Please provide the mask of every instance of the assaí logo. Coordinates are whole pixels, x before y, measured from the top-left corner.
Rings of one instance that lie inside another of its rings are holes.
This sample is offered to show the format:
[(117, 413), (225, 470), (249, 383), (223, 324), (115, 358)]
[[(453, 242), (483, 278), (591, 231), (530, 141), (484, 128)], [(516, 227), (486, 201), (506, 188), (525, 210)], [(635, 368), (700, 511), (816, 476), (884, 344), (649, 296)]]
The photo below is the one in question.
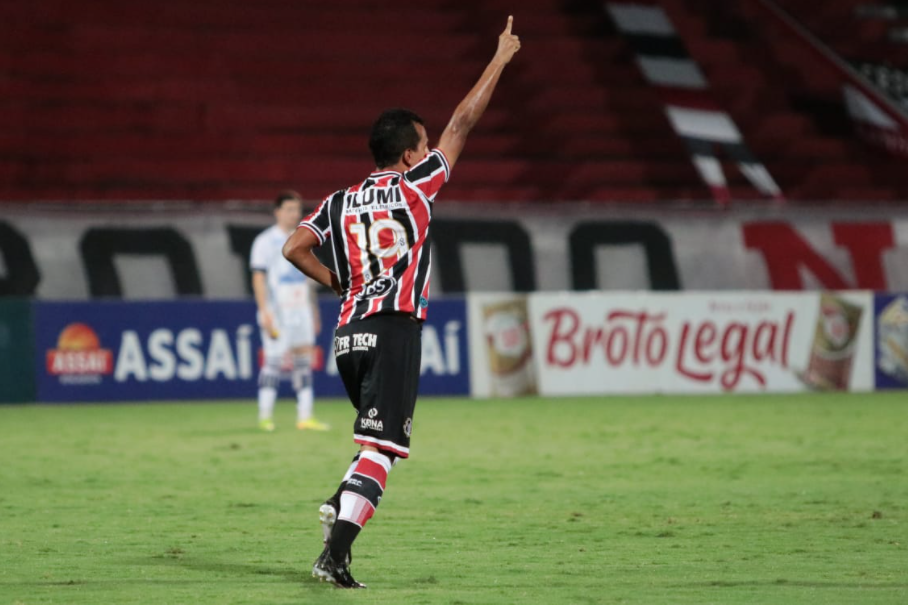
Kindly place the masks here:
[(225, 380), (247, 380), (252, 377), (253, 367), (252, 325), (243, 324), (236, 327), (232, 335), (227, 329), (215, 328), (206, 333), (196, 328), (185, 328), (179, 331), (161, 327), (153, 330), (144, 337), (140, 332), (133, 330), (123, 330), (114, 370), (114, 380), (118, 382), (137, 381), (167, 382), (175, 379), (187, 382)]
[(78, 385), (98, 385), (104, 376), (111, 375), (114, 382), (168, 382), (172, 380), (188, 381), (247, 380), (252, 377), (254, 360), (252, 340), (253, 326), (246, 324), (238, 326), (233, 332), (220, 328), (204, 331), (194, 328), (181, 329), (157, 328), (145, 334), (129, 329), (121, 331), (119, 346), (113, 350), (102, 348), (98, 336), (92, 328), (83, 323), (71, 323), (61, 331), (56, 349), (47, 350), (46, 363), (48, 373), (59, 377), (61, 384)]
[(113, 370), (113, 356), (111, 350), (102, 348), (96, 332), (89, 326), (83, 323), (70, 323), (59, 334), (56, 348), (46, 351), (46, 368), (49, 375), (58, 376), (62, 384), (99, 384), (103, 375), (111, 374)]

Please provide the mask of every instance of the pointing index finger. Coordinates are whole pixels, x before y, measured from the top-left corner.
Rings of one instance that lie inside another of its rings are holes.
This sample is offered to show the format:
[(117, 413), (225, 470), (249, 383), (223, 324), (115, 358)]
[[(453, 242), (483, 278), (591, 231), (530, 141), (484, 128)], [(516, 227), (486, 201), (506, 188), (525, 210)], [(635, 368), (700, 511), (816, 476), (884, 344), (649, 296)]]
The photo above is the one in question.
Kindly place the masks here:
[(506, 34), (511, 34), (513, 20), (513, 16), (509, 15), (506, 28), (505, 31)]

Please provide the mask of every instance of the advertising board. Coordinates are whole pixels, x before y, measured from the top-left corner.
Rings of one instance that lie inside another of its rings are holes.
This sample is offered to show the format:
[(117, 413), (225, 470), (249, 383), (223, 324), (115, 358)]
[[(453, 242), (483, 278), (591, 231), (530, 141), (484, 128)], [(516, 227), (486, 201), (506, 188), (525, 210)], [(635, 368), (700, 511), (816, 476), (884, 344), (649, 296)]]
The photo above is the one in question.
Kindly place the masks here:
[[(52, 402), (87, 401), (125, 401), (242, 398), (255, 398), (260, 357), (260, 333), (255, 321), (255, 307), (251, 301), (183, 301), (34, 302), (35, 336), (34, 367), (37, 380), (37, 400)], [(469, 373), (465, 307), (463, 299), (434, 300), (423, 333), (421, 395), (453, 395), (469, 393)], [(333, 363), (332, 342), (338, 303), (332, 300), (321, 300), (320, 305), (324, 328), (318, 339), (320, 363), (316, 364), (314, 380), (317, 397), (346, 395)], [(291, 395), (289, 383), (282, 384), (282, 395)]]
[[(761, 293), (757, 292), (671, 293), (535, 293), (528, 296), (528, 323), (534, 378), (539, 393), (546, 396), (627, 393), (795, 392), (813, 390), (869, 391), (873, 389), (873, 317), (871, 292), (833, 293)], [(474, 335), (474, 396), (506, 395), (493, 387), (494, 366)], [(471, 322), (482, 324), (481, 302), (470, 302)]]
[(875, 385), (878, 390), (903, 389), (908, 388), (908, 294), (876, 294), (874, 301), (874, 316), (875, 340), (874, 363)]

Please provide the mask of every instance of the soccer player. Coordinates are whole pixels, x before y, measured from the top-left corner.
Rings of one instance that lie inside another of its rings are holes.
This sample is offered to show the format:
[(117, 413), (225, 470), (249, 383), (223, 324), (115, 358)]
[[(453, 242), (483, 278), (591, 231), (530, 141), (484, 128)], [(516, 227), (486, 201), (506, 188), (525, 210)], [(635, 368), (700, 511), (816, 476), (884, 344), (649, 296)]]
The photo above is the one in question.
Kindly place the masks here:
[(314, 288), (310, 288), (311, 282), (282, 256), (282, 247), (298, 224), (302, 215), (302, 201), (298, 193), (285, 190), (276, 197), (274, 205), (275, 224), (262, 232), (254, 240), (251, 252), (252, 283), (264, 352), (264, 363), (259, 373), (258, 404), (259, 427), (268, 432), (274, 431), (273, 411), (281, 378), (282, 362), (289, 351), (292, 362), (292, 384), (297, 396), (297, 428), (304, 430), (326, 430), (330, 428), (313, 417), (314, 398), (312, 380), (311, 358), (316, 335), (320, 329), (320, 319)]
[[(324, 535), (324, 549), (313, 566), (313, 576), (345, 588), (362, 588), (349, 573), (351, 545), (382, 499), (389, 471), (397, 460), (408, 457), (421, 360), (421, 326), (428, 310), (430, 262), (429, 227), (435, 198), (459, 158), (469, 133), (483, 114), (504, 69), (521, 46), (518, 37), (511, 33), (513, 18), (509, 17), (495, 54), (474, 87), (458, 105), (435, 149), (429, 150), (429, 139), (421, 117), (404, 108), (384, 111), (373, 125), (369, 144), (377, 169), (362, 182), (328, 196), (300, 225), (284, 246), (284, 255), (307, 276), (333, 289), (342, 299), (334, 343), (337, 366), (347, 392), (358, 414), (354, 424), (354, 440), (360, 447), (335, 494), (320, 507), (319, 513)], [(311, 251), (331, 238), (336, 271), (324, 267)]]

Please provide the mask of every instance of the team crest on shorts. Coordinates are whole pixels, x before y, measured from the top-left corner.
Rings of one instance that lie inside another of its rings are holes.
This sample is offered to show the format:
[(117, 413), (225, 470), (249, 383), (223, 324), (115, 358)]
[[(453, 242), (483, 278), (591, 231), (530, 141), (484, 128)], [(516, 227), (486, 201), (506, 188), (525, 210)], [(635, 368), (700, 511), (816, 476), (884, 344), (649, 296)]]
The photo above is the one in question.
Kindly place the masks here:
[(404, 423), (403, 426), (403, 431), (407, 438), (409, 438), (411, 434), (412, 426), (412, 418), (407, 418)]

